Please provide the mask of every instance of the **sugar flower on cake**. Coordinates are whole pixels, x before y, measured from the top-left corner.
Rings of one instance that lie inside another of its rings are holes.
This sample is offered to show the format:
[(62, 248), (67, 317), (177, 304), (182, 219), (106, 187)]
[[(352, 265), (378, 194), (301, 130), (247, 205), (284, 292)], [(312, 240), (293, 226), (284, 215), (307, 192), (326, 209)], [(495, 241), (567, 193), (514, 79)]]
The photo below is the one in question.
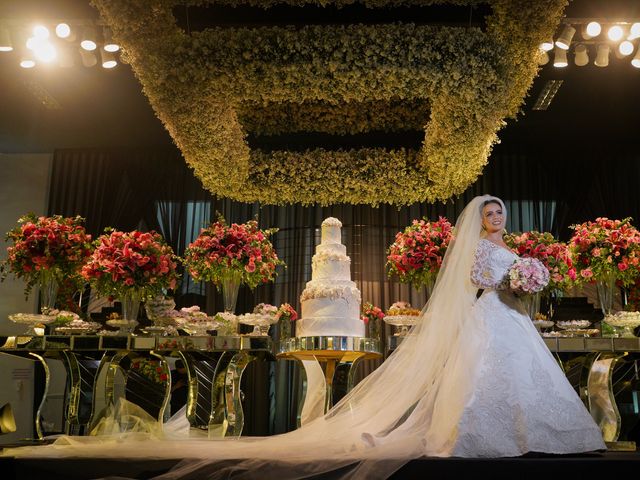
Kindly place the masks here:
[(442, 264), (443, 259), (449, 244), (452, 239), (452, 226), (446, 218), (440, 216), (437, 221), (431, 222), (426, 219), (416, 220), (402, 232), (397, 232), (394, 243), (389, 247), (387, 254), (387, 266), (389, 276), (397, 275), (400, 282), (412, 284), (416, 287), (431, 285), (435, 279)]
[(574, 266), (569, 247), (566, 243), (556, 240), (551, 233), (545, 232), (530, 231), (530, 232), (508, 234), (504, 236), (504, 242), (520, 256), (534, 258), (542, 262), (549, 272), (549, 283), (543, 292), (561, 291), (571, 287), (577, 278), (577, 272)]
[(82, 284), (82, 279), (78, 283), (80, 270), (92, 251), (91, 236), (85, 232), (83, 225), (84, 219), (78, 216), (74, 217), (64, 217), (57, 215), (49, 217), (28, 214), (18, 220), (19, 225), (6, 233), (6, 241), (12, 244), (7, 249), (7, 259), (0, 264), (0, 277), (3, 281), (8, 273), (12, 273), (14, 277), (24, 280), (26, 284), (25, 292), (27, 296), (34, 285), (42, 282), (44, 277), (48, 275), (58, 282), (72, 280), (77, 284)]
[(574, 233), (569, 243), (571, 250), (575, 267), (582, 279), (589, 282), (613, 278), (626, 286), (631, 285), (640, 274), (640, 232), (631, 225), (631, 218), (616, 220), (600, 217), (595, 220), (572, 226)]
[(106, 229), (105, 234), (97, 239), (95, 250), (82, 270), (82, 274), (100, 294), (121, 297), (126, 294), (134, 292), (144, 298), (154, 296), (162, 293), (169, 289), (175, 289), (179, 275), (177, 271), (178, 258), (174, 254), (170, 246), (166, 244), (161, 236), (154, 232), (142, 232), (138, 231), (126, 232), (117, 231), (112, 229)]
[(241, 224), (234, 223), (229, 226), (221, 216), (216, 222), (201, 231), (197, 239), (186, 248), (184, 263), (192, 277), (197, 281), (210, 281), (217, 285), (221, 285), (223, 277), (230, 272), (239, 274), (240, 282), (254, 288), (260, 284), (269, 282), (274, 280), (277, 274), (276, 267), (285, 264), (278, 257), (269, 238), (277, 229), (262, 230), (258, 228), (258, 223), (254, 220)]

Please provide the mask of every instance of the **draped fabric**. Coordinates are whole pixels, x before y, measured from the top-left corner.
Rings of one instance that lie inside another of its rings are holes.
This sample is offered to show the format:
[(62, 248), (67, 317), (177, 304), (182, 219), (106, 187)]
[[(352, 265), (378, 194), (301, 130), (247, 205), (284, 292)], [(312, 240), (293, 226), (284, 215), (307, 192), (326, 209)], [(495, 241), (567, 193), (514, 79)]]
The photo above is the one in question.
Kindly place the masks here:
[[(95, 237), (107, 226), (125, 230), (138, 229), (159, 231), (180, 256), (190, 241), (220, 212), (228, 222), (244, 222), (257, 216), (262, 228), (280, 228), (272, 238), (277, 253), (287, 264), (287, 269), (281, 269), (275, 282), (258, 287), (253, 291), (245, 287), (240, 288), (236, 313), (248, 312), (259, 302), (278, 305), (286, 301), (300, 311), (299, 297), (311, 275), (311, 258), (320, 239), (320, 225), (325, 217), (335, 216), (343, 222), (343, 241), (352, 260), (352, 277), (362, 292), (362, 300), (384, 308), (401, 299), (420, 309), (426, 300), (425, 293), (387, 277), (385, 266), (386, 252), (396, 233), (418, 218), (436, 219), (439, 214), (455, 221), (466, 203), (474, 196), (489, 193), (503, 199), (509, 212), (508, 231), (536, 230), (549, 231), (565, 240), (570, 236), (569, 225), (602, 216), (617, 218), (632, 216), (640, 221), (640, 195), (635, 185), (640, 173), (639, 154), (622, 146), (612, 152), (589, 147), (578, 150), (548, 150), (539, 145), (512, 145), (497, 145), (483, 175), (458, 198), (435, 204), (416, 204), (404, 207), (355, 205), (313, 206), (266, 206), (242, 203), (216, 198), (204, 190), (176, 149), (129, 149), (57, 150), (54, 155), (50, 191), (49, 214), (85, 216), (87, 229)], [(298, 367), (291, 362), (259, 362), (248, 367), (244, 380), (254, 393), (247, 396), (245, 433), (262, 435), (287, 431), (295, 427)], [(212, 285), (197, 284), (185, 274), (182, 286), (176, 294), (177, 307), (197, 304), (210, 313), (222, 310), (222, 297)], [(363, 362), (360, 367), (362, 376), (375, 368), (376, 362)], [(270, 333), (277, 339), (279, 331), (274, 327)], [(251, 405), (256, 398), (265, 399)]]

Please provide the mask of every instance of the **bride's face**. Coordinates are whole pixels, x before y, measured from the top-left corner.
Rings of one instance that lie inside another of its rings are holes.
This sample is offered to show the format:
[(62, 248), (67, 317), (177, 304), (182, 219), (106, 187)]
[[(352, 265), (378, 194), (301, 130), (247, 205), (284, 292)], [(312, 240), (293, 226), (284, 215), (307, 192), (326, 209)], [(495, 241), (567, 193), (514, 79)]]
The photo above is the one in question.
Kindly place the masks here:
[(505, 222), (504, 213), (501, 205), (497, 203), (490, 203), (485, 205), (482, 212), (482, 221), (485, 231), (489, 234), (502, 231), (505, 227)]

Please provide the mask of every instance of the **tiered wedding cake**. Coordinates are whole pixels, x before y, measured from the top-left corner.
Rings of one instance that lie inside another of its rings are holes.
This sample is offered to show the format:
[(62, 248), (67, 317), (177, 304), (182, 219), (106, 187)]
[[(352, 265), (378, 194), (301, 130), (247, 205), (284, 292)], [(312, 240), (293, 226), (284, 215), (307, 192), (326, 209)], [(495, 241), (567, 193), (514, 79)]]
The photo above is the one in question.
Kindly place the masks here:
[(301, 319), (296, 322), (296, 336), (352, 336), (365, 337), (365, 324), (360, 318), (361, 295), (355, 283), (351, 281), (350, 266), (350, 259), (346, 254), (346, 248), (341, 242), (341, 222), (335, 218), (326, 218), (322, 224), (321, 244), (316, 247), (316, 252), (312, 260), (312, 280), (308, 283), (300, 298), (302, 310)]

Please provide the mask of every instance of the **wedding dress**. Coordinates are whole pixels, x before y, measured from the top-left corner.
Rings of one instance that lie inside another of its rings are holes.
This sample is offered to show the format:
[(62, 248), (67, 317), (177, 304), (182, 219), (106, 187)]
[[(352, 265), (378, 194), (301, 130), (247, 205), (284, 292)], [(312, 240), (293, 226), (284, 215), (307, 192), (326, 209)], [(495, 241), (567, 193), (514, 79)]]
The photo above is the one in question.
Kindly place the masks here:
[[(500, 200), (486, 195), (474, 198), (460, 215), (433, 292), (417, 324), (392, 355), (339, 402), (327, 414), (290, 433), (271, 437), (207, 440), (188, 438), (184, 417), (158, 434), (156, 427), (141, 428), (139, 432), (119, 432), (116, 414), (109, 434), (98, 437), (63, 437), (51, 446), (7, 450), (4, 455), (43, 457), (185, 458), (183, 462), (159, 478), (165, 480), (183, 478), (272, 478), (289, 479), (310, 478), (329, 471), (335, 479), (385, 479), (409, 460), (425, 456), (497, 457), (522, 455), (527, 452), (574, 453), (605, 449), (601, 433), (513, 294), (495, 288), (517, 256), (481, 237), (481, 211), (485, 200)], [(475, 299), (479, 287), (485, 290), (479, 299)]]

